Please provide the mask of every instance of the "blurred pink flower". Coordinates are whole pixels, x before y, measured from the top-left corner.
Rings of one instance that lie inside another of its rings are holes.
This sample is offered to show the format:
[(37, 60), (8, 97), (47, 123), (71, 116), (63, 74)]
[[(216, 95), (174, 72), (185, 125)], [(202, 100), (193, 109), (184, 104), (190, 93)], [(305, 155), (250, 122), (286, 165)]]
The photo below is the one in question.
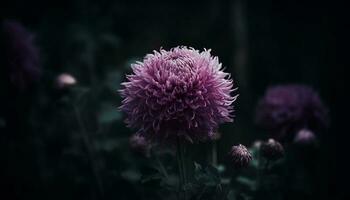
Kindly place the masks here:
[(56, 80), (56, 84), (59, 89), (64, 89), (71, 86), (75, 85), (77, 82), (75, 78), (76, 77), (74, 77), (70, 74), (67, 73), (63, 73), (59, 75)]

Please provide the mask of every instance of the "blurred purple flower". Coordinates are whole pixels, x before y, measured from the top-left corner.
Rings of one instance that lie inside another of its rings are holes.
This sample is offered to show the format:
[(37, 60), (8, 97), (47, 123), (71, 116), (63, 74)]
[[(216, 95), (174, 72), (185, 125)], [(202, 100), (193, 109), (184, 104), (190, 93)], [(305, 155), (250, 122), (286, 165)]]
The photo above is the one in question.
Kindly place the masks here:
[(243, 168), (247, 167), (252, 159), (252, 156), (248, 149), (243, 145), (239, 144), (240, 145), (232, 146), (230, 153), (230, 156), (234, 167), (240, 169), (238, 168)]
[(259, 101), (256, 111), (256, 121), (257, 125), (269, 131), (276, 139), (287, 140), (292, 139), (297, 131), (303, 128), (307, 128), (311, 130), (318, 131), (328, 126), (328, 111), (321, 101), (319, 95), (310, 87), (302, 85), (283, 85), (271, 87), (267, 90), (264, 97)]
[(177, 137), (191, 141), (197, 141), (209, 139), (213, 136), (220, 123), (228, 122), (232, 122), (233, 103), (237, 96), (232, 97), (230, 94), (233, 90), (233, 84), (228, 73), (223, 72), (221, 64), (217, 57), (212, 57), (209, 49), (201, 52), (192, 48), (182, 47), (177, 47), (167, 51), (162, 49), (146, 56), (143, 61), (132, 65), (134, 74), (127, 76), (128, 82), (123, 83), (124, 88), (120, 90), (121, 94), (124, 99), (122, 103), (121, 110), (127, 114), (126, 123), (131, 127), (139, 129), (139, 133), (151, 139), (162, 140), (164, 139), (171, 140)]
[(295, 137), (294, 140), (294, 141), (296, 144), (305, 145), (312, 144), (316, 141), (316, 137), (314, 133), (312, 131), (305, 129), (303, 129), (299, 131), (298, 132)]
[(34, 44), (33, 39), (34, 39), (33, 35), (24, 28), (19, 22), (10, 20), (5, 20), (1, 25), (1, 34), (3, 39), (2, 44), (4, 60), (4, 69), (8, 77), (7, 77), (12, 84), (21, 89), (28, 87), (33, 81), (38, 80), (40, 74), (39, 63), (39, 52)]

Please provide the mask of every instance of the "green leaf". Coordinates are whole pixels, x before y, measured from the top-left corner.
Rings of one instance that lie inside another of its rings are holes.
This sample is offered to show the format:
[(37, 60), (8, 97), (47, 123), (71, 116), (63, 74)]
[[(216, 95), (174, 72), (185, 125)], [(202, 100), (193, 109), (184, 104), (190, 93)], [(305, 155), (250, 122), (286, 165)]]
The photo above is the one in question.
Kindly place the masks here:
[(120, 147), (121, 143), (120, 140), (112, 139), (107, 139), (109, 140), (105, 139), (107, 140), (97, 140), (94, 142), (94, 146), (97, 151), (103, 151), (110, 152), (114, 150), (119, 147)]
[(195, 169), (196, 172), (202, 170), (202, 167), (199, 163), (195, 162), (194, 161)]
[(193, 183), (188, 183), (184, 185), (183, 188), (185, 191), (192, 191), (198, 188), (199, 186), (197, 184)]
[(221, 173), (225, 172), (226, 168), (224, 165), (219, 165), (216, 167), (219, 173)]
[(230, 190), (227, 195), (227, 199), (230, 200), (236, 200), (236, 196), (234, 190)]
[(103, 103), (102, 108), (98, 116), (98, 120), (100, 124), (108, 124), (115, 121), (121, 120), (122, 116), (121, 112), (119, 111), (118, 111), (117, 107), (112, 105), (113, 104), (104, 104)]
[(140, 180), (141, 176), (141, 175), (138, 171), (132, 170), (125, 170), (127, 171), (123, 171), (121, 174), (121, 178), (122, 177), (127, 180), (131, 182), (138, 182)]
[(236, 178), (236, 181), (239, 183), (248, 187), (252, 190), (255, 190), (257, 185), (256, 183), (257, 182), (246, 177), (240, 176)]
[(108, 73), (105, 84), (114, 92), (116, 92), (119, 88), (120, 90), (120, 84), (122, 80), (123, 75), (122, 74), (120, 71), (112, 71)]
[(206, 172), (211, 176), (214, 178), (219, 178), (220, 176), (220, 174), (217, 168), (211, 165), (210, 165), (206, 167)]
[(160, 174), (158, 173), (150, 175), (143, 177), (145, 178), (142, 178), (141, 182), (144, 183), (155, 180), (160, 180), (164, 177)]
[(198, 163), (195, 163), (196, 172), (195, 173), (195, 179), (197, 183), (197, 184), (206, 186), (207, 187), (216, 187), (220, 186), (221, 182), (221, 179), (218, 171), (215, 167), (211, 166), (207, 166), (204, 170)]
[(178, 189), (178, 185), (179, 181), (177, 176), (171, 175), (170, 175), (165, 178), (163, 178), (160, 184), (161, 186), (166, 187), (169, 189), (173, 189), (176, 190)]

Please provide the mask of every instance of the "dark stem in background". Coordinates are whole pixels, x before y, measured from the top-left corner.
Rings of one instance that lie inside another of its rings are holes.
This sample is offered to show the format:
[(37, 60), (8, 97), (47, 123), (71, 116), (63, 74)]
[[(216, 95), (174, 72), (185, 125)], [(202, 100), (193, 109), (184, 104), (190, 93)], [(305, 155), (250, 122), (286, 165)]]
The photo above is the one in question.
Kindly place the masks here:
[(236, 69), (236, 75), (241, 89), (242, 88), (246, 88), (248, 87), (249, 79), (248, 74), (249, 72), (247, 68), (248, 47), (247, 30), (246, 20), (245, 13), (244, 0), (235, 0), (232, 4), (231, 8), (232, 8), (232, 16), (233, 25), (232, 29), (234, 32), (235, 38), (234, 36), (234, 41), (235, 49), (233, 59), (234, 57), (234, 65), (233, 65)]
[(73, 104), (73, 107), (76, 117), (80, 130), (79, 132), (81, 135), (82, 140), (87, 152), (91, 169), (94, 177), (96, 181), (97, 186), (100, 198), (102, 198), (104, 195), (104, 190), (102, 178), (101, 178), (95, 157), (95, 152), (93, 147), (91, 141), (90, 137), (86, 129), (79, 110), (77, 106)]
[(158, 154), (152, 149), (154, 148), (151, 148), (151, 155), (153, 155), (156, 161), (156, 163), (158, 166), (160, 171), (165, 178), (168, 178), (169, 176), (167, 171), (165, 167), (164, 166), (164, 165), (160, 159)]
[(212, 165), (215, 167), (217, 167), (218, 164), (217, 159), (217, 143), (218, 142), (214, 141), (212, 143), (211, 153)]
[(179, 192), (178, 196), (179, 200), (186, 200), (186, 191), (184, 187), (186, 185), (187, 181), (187, 176), (185, 158), (185, 146), (181, 141), (179, 137), (178, 136), (176, 147), (177, 147), (176, 152), (178, 165), (179, 171), (179, 180), (180, 178), (179, 185)]
[(264, 168), (264, 171), (268, 171), (270, 168), (270, 161), (268, 160), (266, 160)]
[[(187, 161), (186, 157), (187, 159), (186, 154), (187, 154), (186, 149), (186, 145), (184, 144), (180, 145), (182, 146), (181, 151), (182, 157), (181, 155), (183, 168), (184, 176), (184, 185), (185, 187), (188, 181), (187, 168)], [(185, 193), (185, 199), (186, 197), (186, 191)]]
[(259, 147), (258, 155), (258, 159), (257, 174), (257, 188), (260, 189), (262, 182), (261, 184), (262, 176), (262, 165), (261, 167), (262, 163), (261, 165), (262, 162), (262, 158), (260, 150), (260, 149)]

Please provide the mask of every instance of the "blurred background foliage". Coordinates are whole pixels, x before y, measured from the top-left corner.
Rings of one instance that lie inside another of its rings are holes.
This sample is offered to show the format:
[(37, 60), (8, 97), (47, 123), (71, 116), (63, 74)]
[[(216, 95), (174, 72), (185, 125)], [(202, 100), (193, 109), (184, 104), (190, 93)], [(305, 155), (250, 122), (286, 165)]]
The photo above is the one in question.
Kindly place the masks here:
[[(301, 83), (310, 85), (317, 90), (325, 103), (330, 109), (332, 128), (321, 138), (322, 148), (315, 158), (313, 170), (297, 173), (301, 176), (311, 177), (307, 186), (296, 185), (308, 191), (304, 196), (294, 193), (298, 189), (284, 188), (290, 195), (282, 199), (328, 199), (335, 196), (330, 186), (335, 167), (332, 148), (336, 140), (329, 133), (338, 129), (332, 127), (337, 121), (335, 99), (336, 88), (340, 89), (345, 86), (333, 84), (337, 78), (338, 71), (334, 68), (334, 39), (331, 20), (331, 12), (326, 3), (287, 1), (246, 1), (242, 0), (168, 1), (105, 0), (97, 1), (88, 0), (38, 1), (13, 0), (1, 7), (0, 19), (15, 19), (35, 34), (36, 43), (40, 50), (42, 78), (27, 94), (4, 95), (2, 107), (11, 106), (17, 119), (15, 128), (11, 127), (5, 120), (0, 118), (2, 153), (1, 151), (2, 167), (1, 190), (10, 195), (7, 199), (158, 199), (162, 192), (156, 182), (140, 183), (144, 174), (152, 174), (152, 162), (131, 152), (128, 147), (129, 136), (134, 132), (123, 124), (123, 115), (116, 109), (121, 103), (121, 98), (117, 91), (126, 74), (131, 73), (130, 64), (142, 58), (153, 50), (166, 49), (180, 45), (190, 46), (199, 49), (212, 49), (212, 54), (219, 57), (228, 72), (232, 74), (240, 95), (236, 103), (235, 122), (221, 126), (222, 139), (218, 141), (219, 163), (225, 163), (231, 145), (239, 143), (250, 145), (257, 139), (265, 138), (264, 134), (254, 126), (254, 115), (256, 103), (268, 86), (284, 83)], [(64, 72), (72, 74), (77, 79), (77, 85), (70, 90), (60, 91), (55, 86), (56, 77)], [(206, 144), (201, 144), (195, 151), (206, 151)], [(203, 156), (194, 158), (199, 162), (207, 159)], [(271, 199), (268, 194), (257, 199)], [(172, 158), (164, 158), (170, 162)]]

